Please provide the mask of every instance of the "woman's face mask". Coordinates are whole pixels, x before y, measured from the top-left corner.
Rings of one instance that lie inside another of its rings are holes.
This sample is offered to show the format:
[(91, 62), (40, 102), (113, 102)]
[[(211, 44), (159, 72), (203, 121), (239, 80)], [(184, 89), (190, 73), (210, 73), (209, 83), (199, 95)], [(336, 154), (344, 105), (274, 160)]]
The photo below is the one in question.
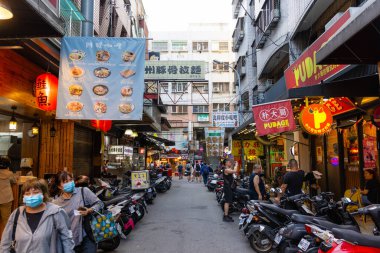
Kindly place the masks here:
[(63, 186), (63, 191), (67, 193), (72, 193), (74, 191), (75, 185), (74, 181), (72, 181), (65, 183)]
[(40, 206), (43, 202), (43, 195), (40, 193), (37, 194), (29, 196), (26, 196), (24, 195), (23, 201), (27, 207), (35, 208), (36, 207)]

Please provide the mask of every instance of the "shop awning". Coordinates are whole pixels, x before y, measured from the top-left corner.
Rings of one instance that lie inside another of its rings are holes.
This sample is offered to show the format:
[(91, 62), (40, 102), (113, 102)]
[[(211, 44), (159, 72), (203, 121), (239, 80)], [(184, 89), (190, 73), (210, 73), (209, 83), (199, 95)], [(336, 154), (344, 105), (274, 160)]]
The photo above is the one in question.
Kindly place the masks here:
[(175, 144), (175, 142), (164, 138), (158, 137), (151, 135), (145, 135), (145, 137), (146, 137), (150, 140), (155, 142), (159, 142), (167, 146), (174, 146)]
[(380, 60), (380, 1), (376, 0), (369, 0), (361, 6), (356, 9), (348, 22), (338, 30), (336, 34), (318, 51), (316, 56), (318, 64), (377, 64)]
[(289, 90), (289, 98), (301, 98), (309, 96), (337, 97), (373, 97), (379, 95), (379, 78), (378, 74), (373, 74), (368, 76), (353, 78), (344, 80), (334, 81), (324, 84), (317, 85), (300, 88), (292, 89)]

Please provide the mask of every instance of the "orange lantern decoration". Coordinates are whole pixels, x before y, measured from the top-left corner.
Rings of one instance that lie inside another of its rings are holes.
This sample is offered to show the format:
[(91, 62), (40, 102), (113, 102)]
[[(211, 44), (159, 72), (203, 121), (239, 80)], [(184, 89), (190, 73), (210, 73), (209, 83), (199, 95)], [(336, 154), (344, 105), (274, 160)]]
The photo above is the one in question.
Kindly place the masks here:
[(36, 79), (35, 90), (36, 102), (38, 106), (41, 110), (48, 111), (52, 111), (56, 110), (57, 104), (57, 99), (58, 81), (57, 77), (50, 73), (40, 74)]
[(314, 104), (305, 107), (300, 114), (299, 121), (304, 130), (308, 133), (312, 135), (322, 135), (328, 133), (331, 129), (333, 121), (333, 117), (329, 108), (322, 104)]
[(111, 129), (112, 125), (112, 120), (91, 120), (91, 126), (95, 128), (96, 128), (97, 131), (107, 132)]

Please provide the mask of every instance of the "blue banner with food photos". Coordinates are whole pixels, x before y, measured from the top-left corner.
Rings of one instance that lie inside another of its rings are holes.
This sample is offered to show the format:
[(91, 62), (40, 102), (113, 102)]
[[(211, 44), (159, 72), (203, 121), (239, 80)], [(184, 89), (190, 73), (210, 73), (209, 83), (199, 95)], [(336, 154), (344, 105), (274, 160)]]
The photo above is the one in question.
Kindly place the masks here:
[(144, 80), (145, 52), (145, 39), (141, 38), (109, 38), (87, 37), (64, 37), (62, 40), (57, 109), (57, 119), (68, 119), (141, 120), (143, 111)]

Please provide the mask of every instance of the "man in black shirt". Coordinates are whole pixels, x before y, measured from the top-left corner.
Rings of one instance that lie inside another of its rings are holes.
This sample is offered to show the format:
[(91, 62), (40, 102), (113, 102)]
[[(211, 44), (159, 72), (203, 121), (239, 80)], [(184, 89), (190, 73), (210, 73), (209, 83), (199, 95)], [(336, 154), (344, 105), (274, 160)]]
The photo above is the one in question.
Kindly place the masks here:
[(288, 197), (303, 193), (302, 192), (302, 187), (304, 179), (304, 171), (299, 169), (298, 166), (298, 162), (294, 159), (290, 159), (289, 163), (290, 171), (285, 174), (282, 186), (281, 185), (282, 192), (286, 194)]

